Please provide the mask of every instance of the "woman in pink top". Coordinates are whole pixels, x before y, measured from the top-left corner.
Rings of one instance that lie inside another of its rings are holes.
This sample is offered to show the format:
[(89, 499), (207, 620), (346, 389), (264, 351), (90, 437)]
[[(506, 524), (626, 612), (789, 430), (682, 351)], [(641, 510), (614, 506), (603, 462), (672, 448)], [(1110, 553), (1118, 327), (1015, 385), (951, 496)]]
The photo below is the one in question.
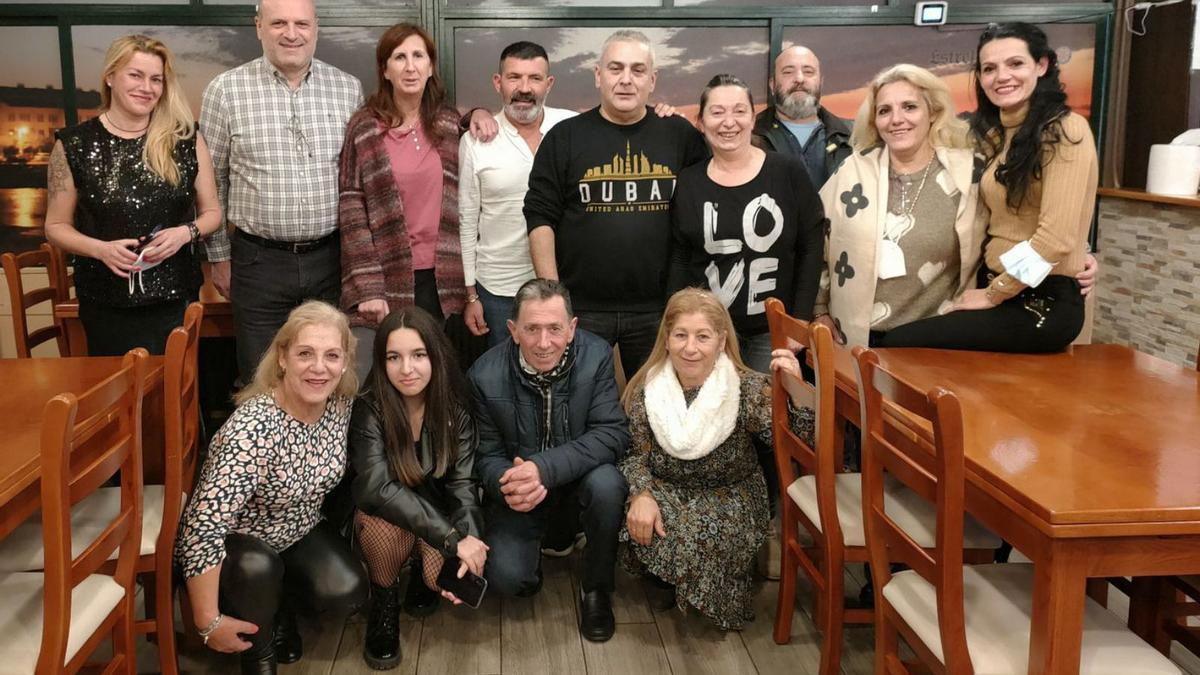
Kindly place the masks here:
[[(342, 309), (348, 313), (360, 344), (372, 344), (374, 331), (392, 309), (415, 304), (439, 319), (462, 311), (465, 295), (459, 232), (458, 191), (459, 114), (445, 102), (445, 91), (438, 75), (436, 47), (428, 33), (416, 24), (402, 23), (389, 28), (380, 39), (376, 51), (378, 89), (348, 123), (340, 161), (339, 180), (339, 225), (341, 233)], [(371, 362), (370, 350), (363, 350), (359, 371), (368, 370)]]

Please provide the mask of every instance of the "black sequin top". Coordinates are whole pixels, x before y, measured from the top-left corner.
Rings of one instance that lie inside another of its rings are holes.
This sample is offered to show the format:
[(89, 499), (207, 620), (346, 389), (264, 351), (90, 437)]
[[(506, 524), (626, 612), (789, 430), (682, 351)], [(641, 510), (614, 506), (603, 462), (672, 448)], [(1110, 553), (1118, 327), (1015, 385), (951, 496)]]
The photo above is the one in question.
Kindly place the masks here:
[[(195, 212), (195, 181), (198, 171), (195, 138), (178, 141), (173, 154), (181, 177), (179, 186), (172, 186), (148, 168), (142, 158), (145, 136), (126, 140), (106, 130), (98, 117), (56, 133), (62, 143), (78, 196), (75, 214), (75, 228), (84, 234), (104, 241), (148, 235), (156, 226), (173, 227), (193, 220)], [(203, 280), (194, 246), (185, 245), (171, 258), (135, 277), (133, 283), (114, 275), (101, 260), (80, 256), (75, 257), (75, 285), (80, 299), (117, 307), (139, 306), (171, 300), (194, 299)]]

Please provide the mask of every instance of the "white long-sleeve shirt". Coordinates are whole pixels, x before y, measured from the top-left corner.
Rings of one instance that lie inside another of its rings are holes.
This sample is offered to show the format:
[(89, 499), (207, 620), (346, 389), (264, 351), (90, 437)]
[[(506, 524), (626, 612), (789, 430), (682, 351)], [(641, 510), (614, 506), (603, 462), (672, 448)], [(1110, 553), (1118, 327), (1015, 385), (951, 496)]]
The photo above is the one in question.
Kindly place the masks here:
[[(473, 286), (478, 282), (494, 295), (513, 297), (522, 284), (535, 276), (530, 256), (523, 206), (534, 155), (515, 127), (501, 111), (494, 116), (499, 126), (499, 135), (489, 143), (481, 143), (467, 133), (461, 139), (459, 153), (460, 184), (459, 189), (460, 231), (465, 286)], [(540, 129), (543, 136), (558, 122), (577, 114), (573, 111), (546, 107)]]

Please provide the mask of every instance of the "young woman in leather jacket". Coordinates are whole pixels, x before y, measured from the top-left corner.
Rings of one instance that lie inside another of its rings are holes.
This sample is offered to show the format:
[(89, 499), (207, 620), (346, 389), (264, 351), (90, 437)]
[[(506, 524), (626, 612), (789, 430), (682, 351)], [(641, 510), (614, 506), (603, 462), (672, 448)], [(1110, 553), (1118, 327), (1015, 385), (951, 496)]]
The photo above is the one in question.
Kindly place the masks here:
[[(374, 599), (368, 625), (363, 657), (374, 669), (390, 669), (400, 663), (397, 590), (399, 573), (412, 554), (419, 556), (424, 584), (457, 605), (459, 599), (437, 587), (436, 580), (447, 557), (460, 560), (459, 577), (468, 570), (482, 576), (488, 548), (481, 540), (482, 522), (473, 470), (476, 433), (467, 409), (464, 379), (439, 322), (419, 307), (408, 306), (388, 314), (375, 336), (371, 371), (354, 409), (350, 426), (349, 453), (355, 476), (352, 487), (356, 504), (355, 531), (367, 564)], [(414, 575), (408, 584), (422, 583)]]

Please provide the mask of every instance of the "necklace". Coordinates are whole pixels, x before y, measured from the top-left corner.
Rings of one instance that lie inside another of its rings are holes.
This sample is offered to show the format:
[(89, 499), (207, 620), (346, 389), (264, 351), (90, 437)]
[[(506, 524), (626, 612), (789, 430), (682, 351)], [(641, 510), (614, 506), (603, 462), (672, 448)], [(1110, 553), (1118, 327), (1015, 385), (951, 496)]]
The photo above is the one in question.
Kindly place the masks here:
[(149, 122), (140, 129), (126, 129), (113, 122), (111, 117), (107, 112), (103, 114), (108, 124), (119, 131), (126, 133), (140, 133), (146, 131), (149, 126)]
[(907, 217), (911, 217), (912, 212), (921, 195), (935, 158), (931, 158), (924, 168), (921, 180), (911, 203), (908, 200), (908, 192), (911, 182), (900, 179), (900, 174), (894, 172), (900, 187), (900, 215)]

